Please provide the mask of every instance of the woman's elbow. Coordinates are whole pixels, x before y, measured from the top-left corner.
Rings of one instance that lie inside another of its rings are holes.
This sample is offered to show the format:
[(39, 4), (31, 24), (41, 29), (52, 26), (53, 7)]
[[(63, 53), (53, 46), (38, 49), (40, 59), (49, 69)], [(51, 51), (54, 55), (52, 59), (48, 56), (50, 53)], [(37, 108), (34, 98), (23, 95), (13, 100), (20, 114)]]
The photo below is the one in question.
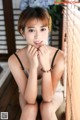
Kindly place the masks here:
[(43, 101), (46, 102), (51, 102), (53, 97), (53, 94), (52, 94), (48, 96), (46, 95), (47, 96), (43, 96)]
[(36, 98), (34, 97), (32, 97), (28, 95), (29, 96), (25, 95), (24, 96), (24, 97), (26, 101), (27, 104), (35, 104), (36, 102)]

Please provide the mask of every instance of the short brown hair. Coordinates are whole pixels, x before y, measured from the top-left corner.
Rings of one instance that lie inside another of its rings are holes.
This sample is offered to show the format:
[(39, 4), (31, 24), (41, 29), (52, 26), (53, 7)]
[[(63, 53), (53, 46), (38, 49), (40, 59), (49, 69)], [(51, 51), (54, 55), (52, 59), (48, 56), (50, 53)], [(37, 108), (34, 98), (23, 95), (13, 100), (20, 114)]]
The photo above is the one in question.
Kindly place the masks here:
[(45, 25), (49, 27), (49, 21), (50, 23), (49, 19), (50, 21), (50, 17), (47, 11), (47, 10), (44, 9), (40, 7), (30, 8), (32, 7), (28, 7), (23, 11), (22, 12), (19, 18), (18, 25), (18, 30), (21, 34), (21, 29), (23, 33), (24, 32), (26, 24), (29, 24), (31, 20), (38, 19), (42, 21), (43, 23), (43, 25)]

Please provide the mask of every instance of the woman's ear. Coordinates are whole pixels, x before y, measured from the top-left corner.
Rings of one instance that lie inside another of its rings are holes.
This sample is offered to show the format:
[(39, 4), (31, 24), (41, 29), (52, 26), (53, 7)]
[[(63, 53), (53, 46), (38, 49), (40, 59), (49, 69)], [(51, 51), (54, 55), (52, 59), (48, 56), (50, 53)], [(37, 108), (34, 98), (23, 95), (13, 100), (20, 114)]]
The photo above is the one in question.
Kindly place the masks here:
[(22, 34), (22, 35), (25, 40), (25, 34)]
[(22, 29), (21, 28), (20, 33), (25, 40), (25, 35)]

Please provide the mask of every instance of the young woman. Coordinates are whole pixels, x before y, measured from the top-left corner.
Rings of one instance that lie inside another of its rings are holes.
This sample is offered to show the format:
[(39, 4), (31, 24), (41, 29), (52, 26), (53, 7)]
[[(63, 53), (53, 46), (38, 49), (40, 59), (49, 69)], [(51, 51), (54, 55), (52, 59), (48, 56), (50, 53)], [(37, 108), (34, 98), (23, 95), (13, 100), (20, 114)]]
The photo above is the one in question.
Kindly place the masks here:
[(61, 104), (63, 100), (63, 95), (62, 90), (59, 90), (61, 76), (62, 76), (64, 69), (64, 55), (62, 51), (57, 49), (57, 48), (49, 46), (48, 43), (49, 33), (50, 28), (49, 28), (50, 18), (46, 10), (42, 8), (38, 7), (32, 8), (28, 7), (22, 12), (20, 16), (18, 25), (18, 29), (21, 35), (25, 38), (27, 43), (26, 47), (16, 52), (15, 54), (11, 55), (8, 61), (9, 66), (12, 73), (14, 77), (19, 89), (19, 93), (20, 97), (19, 98), (22, 111), (21, 117), (20, 120), (36, 120), (36, 118), (38, 110), (38, 105), (36, 99), (38, 95), (41, 95), (42, 97), (42, 101), (40, 105), (40, 111), (42, 119), (43, 120), (57, 120), (56, 114), (55, 113)]

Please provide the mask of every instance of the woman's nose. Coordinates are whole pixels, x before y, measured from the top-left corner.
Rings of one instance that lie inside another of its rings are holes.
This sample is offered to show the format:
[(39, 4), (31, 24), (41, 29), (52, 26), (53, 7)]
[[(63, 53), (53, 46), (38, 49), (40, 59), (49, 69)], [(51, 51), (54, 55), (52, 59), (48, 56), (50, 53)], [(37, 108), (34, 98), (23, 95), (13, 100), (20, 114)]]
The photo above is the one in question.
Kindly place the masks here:
[(39, 37), (39, 34), (36, 30), (35, 35), (34, 37), (37, 38)]

